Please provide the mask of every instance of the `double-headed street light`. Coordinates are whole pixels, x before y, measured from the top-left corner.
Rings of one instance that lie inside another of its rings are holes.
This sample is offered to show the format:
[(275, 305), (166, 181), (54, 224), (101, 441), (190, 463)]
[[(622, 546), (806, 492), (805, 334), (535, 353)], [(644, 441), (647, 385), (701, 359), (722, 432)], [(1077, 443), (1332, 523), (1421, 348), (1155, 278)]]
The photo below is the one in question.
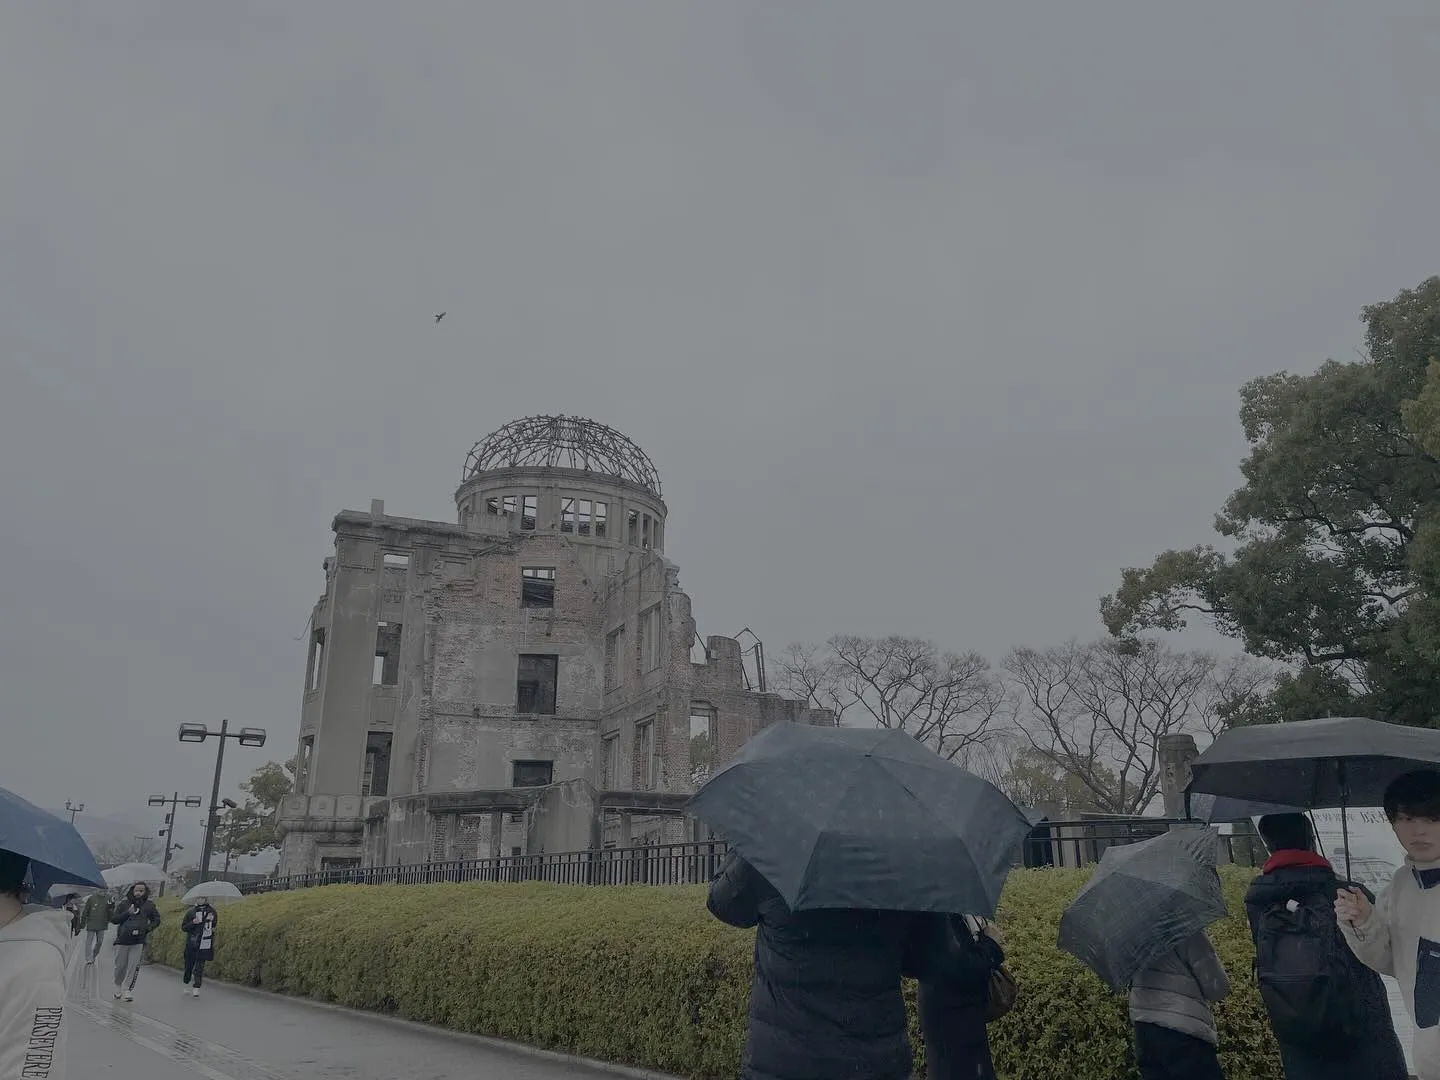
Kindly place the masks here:
[(65, 808), (70, 814), (70, 823), (73, 825), (77, 814), (85, 810), (85, 805), (82, 803), (74, 804), (68, 799), (65, 804)]
[[(190, 809), (202, 806), (202, 799), (197, 796), (181, 796), (177, 790), (171, 797), (159, 796), (149, 796), (148, 805), (154, 807), (170, 806), (170, 810), (165, 815), (165, 828), (159, 832), (165, 839), (164, 855), (161, 869), (168, 874), (168, 870), (173, 850), (180, 847), (173, 843), (175, 815), (180, 804)], [(162, 883), (162, 895), (164, 887)]]
[(210, 863), (220, 804), (219, 794), (226, 739), (235, 739), (240, 745), (254, 748), (263, 747), (266, 741), (266, 729), (248, 727), (232, 733), (228, 727), (228, 720), (222, 720), (219, 731), (212, 731), (202, 724), (181, 724), (179, 728), (179, 741), (201, 743), (212, 737), (218, 740), (217, 757), (210, 805), (207, 818), (200, 867), (199, 881), (209, 881)]

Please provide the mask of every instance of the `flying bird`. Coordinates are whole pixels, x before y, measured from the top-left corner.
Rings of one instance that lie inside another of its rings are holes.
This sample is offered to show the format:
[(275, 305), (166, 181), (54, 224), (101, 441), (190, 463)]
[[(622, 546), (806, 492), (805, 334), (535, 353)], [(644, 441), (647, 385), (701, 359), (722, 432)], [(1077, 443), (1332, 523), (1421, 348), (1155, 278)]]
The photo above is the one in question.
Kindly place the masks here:
[(446, 316), (446, 312), (442, 311), (442, 312), (434, 314), (433, 318), (435, 323), (437, 324)]

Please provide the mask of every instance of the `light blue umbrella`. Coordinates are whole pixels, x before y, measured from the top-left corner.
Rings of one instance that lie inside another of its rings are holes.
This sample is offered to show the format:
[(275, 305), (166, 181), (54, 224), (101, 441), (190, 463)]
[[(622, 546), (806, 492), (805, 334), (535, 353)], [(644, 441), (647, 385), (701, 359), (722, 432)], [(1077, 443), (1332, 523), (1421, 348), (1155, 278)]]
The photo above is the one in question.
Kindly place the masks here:
[(92, 853), (73, 825), (0, 787), (0, 848), (30, 859), (33, 894), (45, 896), (52, 885), (61, 882), (103, 888), (107, 887)]

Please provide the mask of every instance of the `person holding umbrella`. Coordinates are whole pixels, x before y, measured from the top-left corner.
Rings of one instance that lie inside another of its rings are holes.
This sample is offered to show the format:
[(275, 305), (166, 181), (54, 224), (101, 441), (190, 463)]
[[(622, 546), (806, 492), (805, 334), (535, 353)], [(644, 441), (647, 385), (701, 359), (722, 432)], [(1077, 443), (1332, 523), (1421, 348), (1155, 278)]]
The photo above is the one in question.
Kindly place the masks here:
[(1080, 959), (1115, 991), (1128, 991), (1137, 1065), (1144, 1080), (1223, 1080), (1217, 1052), (1218, 1036), (1210, 1004), (1228, 996), (1229, 980), (1203, 928), (1225, 916), (1225, 907), (1216, 866), (1217, 838), (1208, 828), (1174, 829), (1144, 842), (1107, 848), (1090, 880), (1062, 915), (1058, 946)]
[(192, 996), (199, 997), (205, 964), (214, 958), (215, 929), (218, 924), (218, 914), (207, 896), (201, 892), (193, 906), (185, 911), (182, 922), (186, 935), (184, 958), (183, 984), (189, 986), (193, 979)]
[(65, 965), (70, 938), (69, 913), (43, 905), (25, 903), (31, 860), (13, 852), (0, 850), (0, 1077), (42, 1076), (53, 1080), (64, 1077)]
[[(741, 1073), (743, 1080), (826, 1080), (841, 1076), (867, 1080), (909, 1080), (912, 1064), (901, 978), (908, 975), (940, 985), (964, 979), (963, 963), (972, 958), (952, 933), (951, 915), (992, 916), (1012, 860), (1031, 825), (999, 790), (948, 761), (904, 733), (882, 729), (839, 729), (780, 723), (759, 733), (691, 799), (689, 810), (723, 835), (732, 847), (711, 885), (707, 906), (713, 915), (732, 926), (757, 928), (748, 1032)], [(976, 1067), (952, 1075), (983, 1077)]]
[(58, 882), (103, 888), (104, 880), (91, 852), (73, 825), (0, 788), (0, 1077), (43, 1077), (47, 1080), (64, 1080), (66, 1019), (65, 1002), (65, 971), (70, 935), (66, 912), (26, 902), (30, 895), (44, 896)]
[(1424, 768), (1400, 776), (1391, 783), (1384, 794), (1383, 808), (1406, 855), (1405, 863), (1373, 904), (1365, 891), (1351, 886), (1339, 890), (1334, 909), (1350, 948), (1364, 964), (1375, 971), (1396, 978), (1416, 1029), (1413, 1047), (1418, 1080), (1440, 1080), (1440, 777), (1440, 771)]

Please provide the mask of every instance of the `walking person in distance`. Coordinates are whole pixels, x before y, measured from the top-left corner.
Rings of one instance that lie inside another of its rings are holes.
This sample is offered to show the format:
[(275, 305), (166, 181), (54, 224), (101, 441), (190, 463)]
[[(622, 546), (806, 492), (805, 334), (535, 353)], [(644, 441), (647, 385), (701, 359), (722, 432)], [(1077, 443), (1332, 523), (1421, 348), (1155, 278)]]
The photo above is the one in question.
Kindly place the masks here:
[(79, 926), (87, 935), (83, 946), (86, 957), (86, 965), (93, 965), (102, 948), (114, 909), (114, 903), (107, 892), (97, 892), (90, 895), (85, 901), (79, 913)]
[(150, 898), (148, 886), (142, 883), (132, 885), (117, 905), (111, 920), (118, 928), (116, 933), (114, 978), (115, 982), (114, 998), (132, 1001), (142, 959), (145, 942), (161, 920), (154, 903)]

